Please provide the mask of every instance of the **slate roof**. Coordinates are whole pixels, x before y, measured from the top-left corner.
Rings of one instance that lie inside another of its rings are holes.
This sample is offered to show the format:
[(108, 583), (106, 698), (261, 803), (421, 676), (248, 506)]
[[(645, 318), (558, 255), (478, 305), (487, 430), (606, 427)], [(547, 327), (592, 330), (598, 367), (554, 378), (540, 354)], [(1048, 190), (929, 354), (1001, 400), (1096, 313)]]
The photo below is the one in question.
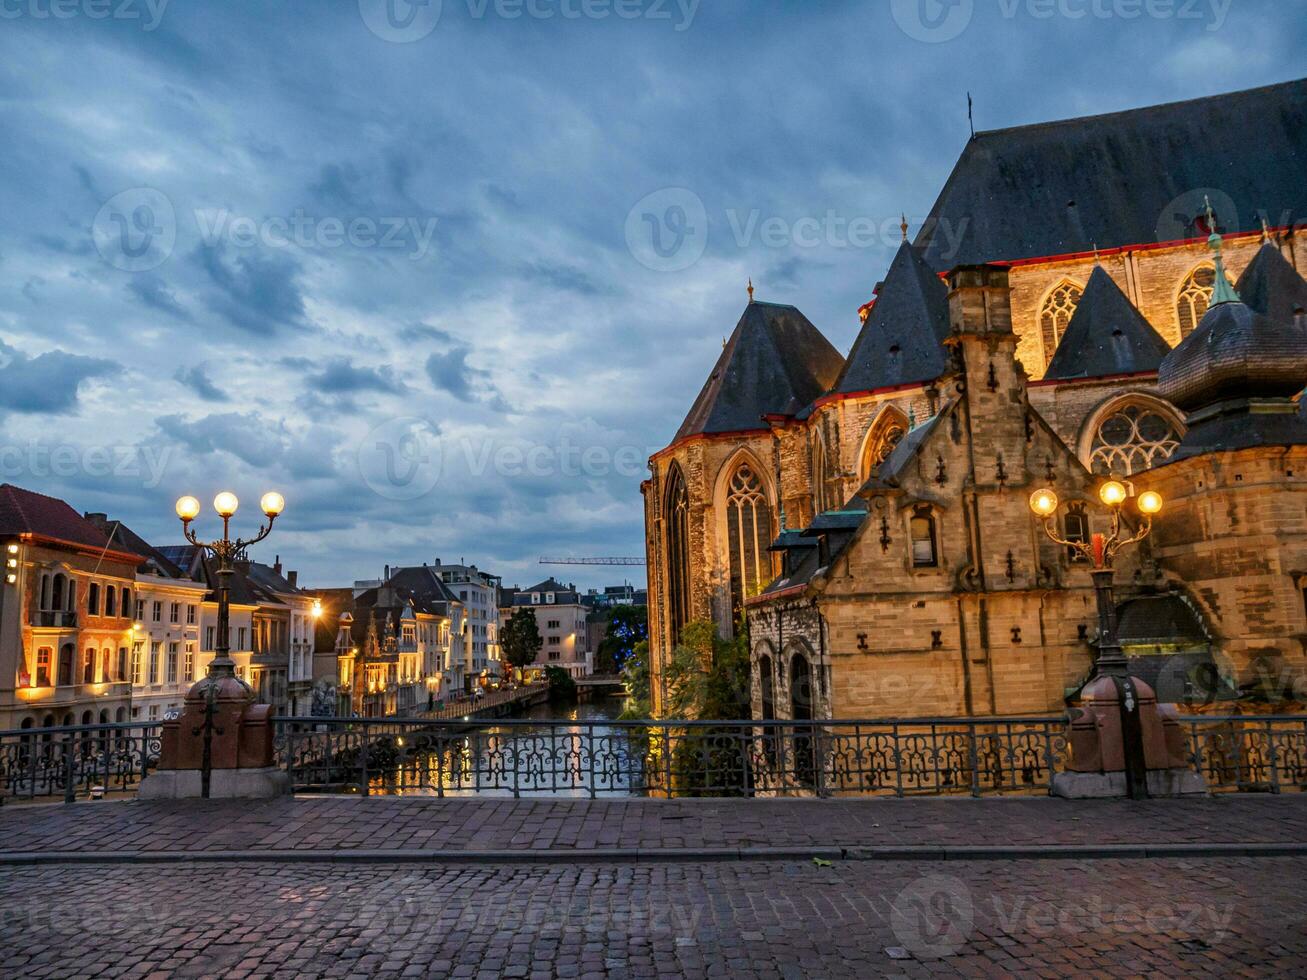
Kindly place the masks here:
[(852, 348), (834, 390), (841, 393), (861, 392), (935, 379), (946, 372), (950, 359), (942, 343), (949, 334), (948, 289), (915, 248), (904, 241), (893, 260), (875, 303)]
[(1307, 309), (1307, 282), (1283, 256), (1275, 246), (1269, 242), (1263, 245), (1236, 284), (1236, 291), (1246, 306), (1276, 322), (1288, 322)]
[(425, 611), (441, 614), (448, 614), (449, 610), (448, 604), (461, 602), (444, 581), (434, 567), (425, 565), (394, 569), (390, 578), (386, 581), (385, 585), (404, 591), (424, 604)]
[[(104, 533), (65, 502), (57, 498), (37, 493), (9, 484), (2, 484), (0, 488), (0, 536), (38, 535), (77, 546), (98, 549), (109, 547), (109, 542)], [(128, 548), (110, 547), (115, 552), (131, 554)]]
[(285, 577), (271, 566), (256, 562), (249, 562), (247, 569), (247, 573), (252, 581), (261, 588), (270, 592), (289, 594), (294, 594), (302, 592), (297, 586), (293, 586)]
[(844, 361), (836, 349), (796, 307), (759, 302), (750, 302), (677, 434), (676, 440), (699, 434), (754, 430), (766, 427), (761, 417), (768, 414), (793, 415), (829, 390), (840, 373)]
[(138, 571), (174, 579), (188, 577), (185, 572), (158, 549), (151, 545), (120, 521), (111, 521), (103, 514), (85, 514), (85, 519), (94, 525), (111, 541), (113, 547), (129, 551), (142, 557), (143, 561), (138, 567)]
[(514, 599), (513, 605), (532, 606), (531, 599), (533, 593), (540, 593), (542, 601), (545, 593), (555, 593), (555, 605), (567, 605), (580, 603), (581, 597), (577, 591), (551, 577), (528, 588), (517, 590)]
[(1203, 189), (1215, 190), (1232, 202), (1236, 214), (1216, 214), (1221, 232), (1255, 230), (1263, 212), (1278, 224), (1283, 214), (1298, 222), (1307, 214), (1307, 79), (1262, 88), (1105, 115), (979, 133), (967, 145), (916, 240), (930, 265), (940, 271), (959, 265), (1089, 252), (1095, 245), (1106, 248), (1199, 237), (1206, 233), (1193, 220), (1201, 213)]
[(1095, 266), (1081, 299), (1044, 376), (1046, 380), (1063, 380), (1075, 378), (1095, 378), (1155, 371), (1171, 348), (1131, 303), (1102, 266)]

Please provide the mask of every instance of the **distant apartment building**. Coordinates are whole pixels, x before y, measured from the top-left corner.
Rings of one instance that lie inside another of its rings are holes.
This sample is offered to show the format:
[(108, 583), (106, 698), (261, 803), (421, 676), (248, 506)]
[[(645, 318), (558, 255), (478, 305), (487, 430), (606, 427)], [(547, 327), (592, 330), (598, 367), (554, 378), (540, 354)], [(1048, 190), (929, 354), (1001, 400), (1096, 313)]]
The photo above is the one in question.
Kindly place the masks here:
[(590, 647), (587, 626), (588, 609), (583, 603), (581, 594), (571, 585), (564, 585), (551, 578), (529, 588), (513, 590), (513, 610), (528, 609), (534, 613), (542, 640), (542, 646), (534, 666), (540, 668), (553, 666), (564, 669), (573, 677), (584, 677), (593, 672), (593, 651)]
[(476, 565), (444, 564), (438, 557), (431, 566), (423, 566), (439, 577), (464, 606), (466, 610), (470, 657), (464, 683), (466, 690), (478, 683), (486, 683), (503, 675), (499, 635), (500, 626), (499, 603), (500, 578), (478, 569)]

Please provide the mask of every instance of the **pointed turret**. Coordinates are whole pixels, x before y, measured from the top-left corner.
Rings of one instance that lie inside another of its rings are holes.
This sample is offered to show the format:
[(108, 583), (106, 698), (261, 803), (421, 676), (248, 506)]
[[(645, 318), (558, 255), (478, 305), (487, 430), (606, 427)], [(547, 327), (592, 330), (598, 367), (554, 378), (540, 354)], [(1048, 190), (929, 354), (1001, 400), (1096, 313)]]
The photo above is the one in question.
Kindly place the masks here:
[(1102, 266), (1096, 266), (1044, 377), (1053, 380), (1106, 377), (1155, 371), (1171, 348), (1131, 303)]
[(678, 433), (677, 440), (696, 434), (746, 431), (764, 428), (763, 415), (793, 415), (829, 390), (844, 363), (837, 350), (797, 308), (751, 300)]
[(834, 390), (843, 393), (867, 391), (932, 380), (946, 372), (949, 357), (942, 343), (949, 333), (948, 289), (911, 244), (905, 241), (899, 248), (883, 284), (854, 345)]
[(1307, 282), (1290, 264), (1273, 244), (1269, 242), (1263, 245), (1238, 281), (1236, 291), (1251, 309), (1275, 322), (1289, 322), (1307, 311)]

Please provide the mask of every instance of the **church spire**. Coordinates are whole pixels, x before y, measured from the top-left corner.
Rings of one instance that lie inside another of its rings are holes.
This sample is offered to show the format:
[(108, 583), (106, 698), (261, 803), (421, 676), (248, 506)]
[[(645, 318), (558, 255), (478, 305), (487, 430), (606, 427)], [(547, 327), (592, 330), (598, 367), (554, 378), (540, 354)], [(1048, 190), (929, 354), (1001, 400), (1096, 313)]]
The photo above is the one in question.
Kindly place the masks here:
[(1214, 254), (1215, 278), (1214, 287), (1209, 306), (1215, 306), (1226, 303), (1236, 303), (1241, 301), (1239, 296), (1229, 281), (1224, 268), (1222, 252), (1222, 238), (1216, 226), (1215, 216), (1209, 198), (1205, 198), (1207, 221), (1211, 233), (1208, 239), (1208, 245)]

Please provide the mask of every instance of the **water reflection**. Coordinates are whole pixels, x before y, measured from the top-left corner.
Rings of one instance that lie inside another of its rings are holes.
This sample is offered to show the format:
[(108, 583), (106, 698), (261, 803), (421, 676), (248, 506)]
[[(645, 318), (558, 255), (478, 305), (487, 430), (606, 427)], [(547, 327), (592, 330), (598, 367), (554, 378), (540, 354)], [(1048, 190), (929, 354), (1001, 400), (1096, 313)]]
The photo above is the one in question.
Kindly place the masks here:
[(539, 724), (496, 725), (463, 733), (449, 731), (437, 735), (417, 733), (395, 739), (393, 764), (385, 767), (382, 774), (369, 780), (370, 792), (401, 795), (512, 796), (516, 793), (562, 797), (626, 797), (644, 795), (646, 784), (644, 776), (645, 740), (632, 730), (601, 723), (618, 719), (625, 707), (625, 698), (601, 698), (571, 706), (539, 705), (516, 717), (521, 721), (538, 720)]

